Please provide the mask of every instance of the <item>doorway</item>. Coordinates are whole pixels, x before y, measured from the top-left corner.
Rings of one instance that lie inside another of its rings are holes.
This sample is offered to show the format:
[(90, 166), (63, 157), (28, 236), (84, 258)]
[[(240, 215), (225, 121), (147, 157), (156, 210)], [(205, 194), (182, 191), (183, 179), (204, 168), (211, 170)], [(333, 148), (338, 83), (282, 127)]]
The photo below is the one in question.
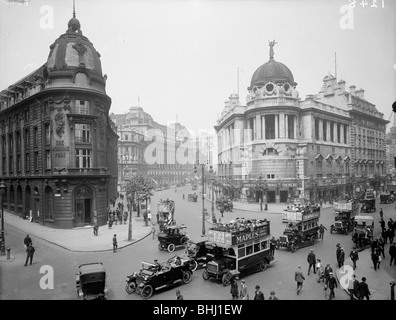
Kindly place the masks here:
[(285, 190), (281, 191), (280, 192), (280, 202), (283, 203), (287, 202), (288, 200), (288, 191), (283, 191)]
[(87, 187), (80, 187), (75, 194), (75, 210), (76, 214), (75, 219), (76, 219), (75, 224), (76, 227), (82, 227), (87, 225), (91, 225), (93, 221), (91, 214), (92, 210), (92, 201), (93, 195), (91, 189)]
[(267, 203), (275, 203), (276, 201), (276, 192), (274, 191), (268, 191), (267, 194)]

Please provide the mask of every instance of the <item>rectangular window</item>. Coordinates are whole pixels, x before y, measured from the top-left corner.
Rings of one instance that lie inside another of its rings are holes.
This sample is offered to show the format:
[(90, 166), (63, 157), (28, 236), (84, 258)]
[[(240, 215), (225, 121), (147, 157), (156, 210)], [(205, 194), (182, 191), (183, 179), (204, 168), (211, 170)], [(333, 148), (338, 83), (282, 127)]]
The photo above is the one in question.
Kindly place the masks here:
[(275, 139), (275, 115), (268, 115), (266, 116), (265, 117), (265, 139)]
[(30, 154), (28, 153), (26, 153), (25, 158), (25, 171), (28, 172), (30, 171)]
[(89, 102), (84, 100), (76, 100), (75, 113), (84, 114), (89, 114)]
[(47, 124), (45, 126), (45, 141), (47, 145), (51, 144), (51, 137), (50, 126), (51, 125)]
[(319, 140), (319, 119), (315, 119), (315, 140)]
[(29, 110), (25, 110), (24, 118), (25, 124), (28, 124), (30, 119), (29, 112)]
[(334, 142), (334, 122), (330, 122), (330, 141), (333, 142)]
[(20, 172), (22, 168), (21, 161), (21, 155), (19, 155), (21, 154), (17, 155), (17, 172)]
[(13, 171), (13, 157), (11, 154), (9, 157), (9, 172), (12, 173)]
[(34, 144), (32, 145), (37, 146), (38, 144), (38, 129), (39, 128), (35, 127), (33, 129), (33, 142)]
[(17, 131), (16, 134), (16, 146), (17, 152), (20, 152), (21, 150), (21, 135), (20, 131)]
[(245, 246), (243, 243), (242, 245), (238, 245), (238, 257), (244, 257), (245, 255)]
[(45, 152), (46, 162), (46, 169), (49, 169), (47, 170), (51, 169), (51, 152), (50, 150), (46, 150)]
[(91, 150), (87, 149), (76, 149), (76, 167), (79, 168), (91, 168)]
[(24, 139), (25, 145), (25, 149), (29, 149), (30, 147), (30, 137), (29, 130), (25, 130), (25, 135)]
[(37, 171), (39, 170), (39, 156), (38, 152), (35, 152), (34, 155), (34, 170)]
[(348, 136), (347, 137), (348, 130), (348, 126), (346, 125), (344, 125), (344, 142), (342, 143), (347, 144), (347, 140)]
[(288, 116), (288, 129), (287, 127), (288, 137), (289, 139), (293, 139), (295, 138), (294, 135), (294, 116)]
[(75, 139), (76, 143), (90, 143), (91, 141), (91, 128), (89, 124), (75, 124)]
[(323, 121), (323, 141), (327, 141), (327, 121)]

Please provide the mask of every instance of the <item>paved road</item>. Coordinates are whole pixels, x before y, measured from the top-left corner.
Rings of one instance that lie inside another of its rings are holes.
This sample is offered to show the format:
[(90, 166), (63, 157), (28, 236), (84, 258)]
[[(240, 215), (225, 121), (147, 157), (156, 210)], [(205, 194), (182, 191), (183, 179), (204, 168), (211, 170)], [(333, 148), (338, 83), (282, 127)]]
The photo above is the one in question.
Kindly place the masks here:
[[(126, 275), (139, 270), (141, 260), (152, 261), (156, 258), (163, 261), (174, 255), (164, 251), (159, 251), (157, 246), (158, 242), (150, 236), (128, 247), (121, 249), (117, 253), (103, 252), (78, 253), (65, 250), (57, 246), (38, 239), (33, 239), (37, 250), (32, 266), (24, 267), (25, 254), (22, 242), (25, 234), (15, 229), (7, 228), (7, 244), (13, 248), (15, 259), (12, 263), (1, 263), (0, 299), (41, 299), (45, 300), (54, 299), (75, 299), (75, 273), (79, 264), (98, 261), (103, 262), (108, 273), (109, 293), (109, 299), (128, 300), (141, 300), (140, 296), (136, 294), (129, 295), (124, 291)], [(246, 281), (252, 296), (255, 284), (259, 284), (267, 299), (271, 290), (275, 290), (280, 299), (317, 300), (324, 299), (323, 287), (315, 282), (315, 275), (306, 276), (307, 266), (306, 258), (310, 248), (314, 249), (317, 257), (322, 258), (323, 263), (330, 263), (335, 266), (335, 244), (340, 242), (348, 255), (352, 244), (350, 235), (332, 234), (326, 232), (324, 242), (318, 242), (313, 246), (302, 248), (293, 253), (283, 249), (276, 251), (276, 262), (265, 271), (250, 274), (243, 277)], [(182, 195), (191, 192), (190, 187), (179, 188), (176, 193), (172, 189), (156, 193), (151, 202), (151, 208), (155, 218), (156, 206), (160, 198), (171, 198), (176, 200), (175, 217), (178, 223), (185, 223), (188, 227), (188, 234), (193, 237), (200, 237), (202, 230), (202, 206), (201, 201), (194, 203), (182, 199)], [(214, 300), (230, 300), (229, 288), (212, 280), (206, 281), (202, 280), (202, 269), (194, 272), (191, 284), (178, 286), (185, 299)], [(271, 221), (271, 233), (276, 237), (282, 233), (285, 226), (281, 221), (281, 215), (259, 212), (236, 211), (224, 214), (224, 219), (229, 220), (239, 217), (256, 218), (265, 218)], [(53, 290), (41, 290), (39, 284), (41, 276), (40, 267), (45, 264), (52, 266), (55, 278)], [(302, 294), (297, 296), (295, 292), (294, 272), (298, 264), (302, 264), (306, 279)], [(323, 209), (321, 217), (321, 221), (329, 231), (334, 216), (331, 209)], [(175, 289), (164, 290), (150, 298), (154, 300), (175, 299)], [(393, 205), (381, 205), (384, 209), (386, 221), (394, 213)], [(342, 290), (336, 290), (336, 300), (343, 300), (348, 299), (347, 294)], [(210, 227), (210, 223), (205, 223), (206, 229)], [(210, 213), (210, 202), (207, 207)], [(377, 233), (379, 226), (376, 222)]]

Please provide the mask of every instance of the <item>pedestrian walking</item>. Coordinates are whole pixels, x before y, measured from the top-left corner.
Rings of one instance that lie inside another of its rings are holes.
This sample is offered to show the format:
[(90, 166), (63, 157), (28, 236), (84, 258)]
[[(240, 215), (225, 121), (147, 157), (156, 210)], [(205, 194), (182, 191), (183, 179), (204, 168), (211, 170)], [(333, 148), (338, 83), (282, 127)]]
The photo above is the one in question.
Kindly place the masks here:
[(378, 246), (378, 241), (377, 239), (373, 239), (370, 244), (371, 248), (371, 252), (374, 253), (376, 250)]
[(329, 300), (331, 300), (336, 297), (335, 296), (334, 289), (338, 287), (336, 278), (334, 276), (333, 272), (330, 272), (330, 277), (327, 279), (326, 286), (330, 289)]
[(31, 242), (32, 244), (32, 239), (30, 237), (28, 233), (24, 239), (24, 247), (26, 250), (29, 246)]
[(257, 285), (255, 287), (255, 293), (254, 300), (265, 300), (264, 294), (263, 293), (260, 289), (260, 287), (261, 286)]
[(271, 291), (270, 294), (269, 300), (279, 300), (276, 296), (274, 291)]
[(373, 262), (374, 269), (376, 272), (378, 263), (379, 257), (379, 255), (377, 251), (374, 251), (371, 255), (372, 262)]
[(387, 244), (388, 237), (388, 233), (386, 228), (384, 228), (386, 227), (382, 228), (381, 236), (385, 244)]
[(385, 227), (385, 222), (381, 217), (380, 222), (381, 229), (384, 229)]
[(380, 208), (380, 213), (379, 211), (380, 217), (382, 220), (383, 218), (383, 210), (384, 209)]
[(324, 275), (324, 273), (322, 265), (321, 259), (317, 259), (317, 262), (315, 268), (316, 266), (316, 272), (318, 276), (317, 278), (317, 282), (320, 283)]
[(118, 247), (117, 241), (116, 234), (114, 234), (113, 239), (113, 252), (117, 252), (116, 251)]
[(94, 222), (93, 231), (95, 236), (98, 236), (98, 231), (99, 227), (97, 221)]
[(312, 267), (315, 274), (316, 274), (315, 266), (316, 264), (316, 257), (313, 249), (310, 249), (310, 252), (307, 257), (307, 261), (309, 265), (308, 270), (308, 275), (310, 275), (310, 273), (311, 267)]
[(33, 244), (34, 243), (30, 242), (26, 250), (27, 254), (26, 259), (24, 266), (27, 266), (28, 260), (30, 260), (30, 265), (32, 265), (33, 255), (34, 257), (35, 247), (34, 249)]
[(378, 255), (377, 264), (377, 269), (381, 268), (380, 267), (380, 265), (382, 260), (381, 256), (381, 252), (379, 248), (378, 248), (376, 252), (377, 257)]
[(233, 300), (238, 300), (239, 293), (239, 289), (238, 284), (235, 278), (233, 277), (231, 280), (231, 287), (230, 292)]
[(152, 223), (152, 239), (155, 239), (156, 231), (156, 225), (155, 227), (154, 223)]
[(382, 256), (385, 260), (385, 248), (384, 250), (385, 245), (384, 241), (381, 237), (380, 239), (379, 237), (377, 250), (380, 254), (381, 255), (382, 253)]
[(297, 283), (297, 295), (299, 295), (300, 291), (301, 291), (303, 286), (303, 282), (305, 279), (305, 278), (301, 269), (301, 265), (299, 265), (297, 271), (295, 273), (295, 280)]
[(393, 263), (394, 261), (396, 266), (396, 246), (394, 242), (390, 245), (389, 251), (390, 259), (390, 266), (392, 265), (392, 261)]
[(248, 289), (246, 285), (245, 280), (243, 280), (241, 281), (240, 298), (243, 300), (249, 300), (249, 298)]
[(344, 264), (345, 257), (345, 253), (343, 248), (340, 248), (340, 251), (338, 261), (338, 267), (341, 268)]
[(182, 296), (180, 290), (176, 290), (176, 296), (177, 298), (175, 299), (180, 300), (184, 300), (183, 295)]
[(339, 243), (337, 243), (336, 248), (336, 255), (337, 265), (338, 263), (341, 249), (341, 247)]
[(356, 275), (354, 274), (352, 274), (352, 278), (349, 280), (348, 285), (348, 291), (350, 296), (350, 300), (354, 300), (357, 299), (358, 293), (359, 282), (356, 278)]
[(185, 194), (183, 194), (183, 200), (185, 200)]
[(360, 300), (364, 300), (365, 297), (368, 300), (370, 300), (369, 295), (370, 297), (371, 293), (368, 286), (366, 282), (366, 278), (364, 277), (362, 277), (362, 281), (359, 283), (358, 290), (358, 299)]
[(330, 276), (330, 273), (334, 272), (333, 271), (332, 266), (331, 268), (330, 264), (327, 264), (324, 270), (324, 277), (326, 282), (327, 280)]
[(276, 247), (276, 241), (275, 237), (272, 237), (270, 241), (270, 252), (273, 257), (274, 257), (274, 255)]
[(390, 245), (392, 242), (393, 244), (394, 238), (394, 232), (393, 227), (389, 227), (387, 230), (387, 236), (389, 240)]
[(359, 259), (359, 256), (357, 250), (353, 249), (350, 254), (350, 257), (353, 263), (353, 270), (357, 269), (356, 268), (356, 263)]
[(321, 224), (319, 228), (320, 238), (322, 240), (324, 240), (324, 235), (325, 229), (327, 232), (327, 228), (325, 227)]
[(127, 224), (128, 212), (129, 211), (124, 211), (123, 217), (124, 223), (125, 224)]

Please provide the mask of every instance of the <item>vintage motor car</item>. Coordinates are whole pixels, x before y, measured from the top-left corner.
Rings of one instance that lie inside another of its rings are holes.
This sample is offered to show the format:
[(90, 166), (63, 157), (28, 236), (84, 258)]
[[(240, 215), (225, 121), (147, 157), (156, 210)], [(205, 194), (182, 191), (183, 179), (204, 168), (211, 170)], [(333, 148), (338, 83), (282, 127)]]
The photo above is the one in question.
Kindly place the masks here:
[(79, 266), (78, 271), (76, 275), (76, 289), (78, 298), (84, 300), (105, 300), (108, 294), (108, 290), (106, 282), (106, 272), (102, 263), (96, 262), (98, 263), (91, 263), (83, 264)]
[(168, 250), (168, 252), (174, 252), (177, 246), (181, 246), (185, 245), (185, 244), (189, 238), (187, 234), (186, 233), (186, 229), (187, 227), (183, 225), (173, 225), (165, 228), (158, 234), (158, 238), (159, 242), (158, 247), (161, 250)]
[(359, 205), (357, 201), (338, 201), (333, 203), (333, 207), (335, 216), (334, 221), (330, 228), (330, 233), (336, 232), (340, 232), (346, 234), (354, 229), (354, 218), (358, 213), (359, 209)]
[(125, 290), (129, 294), (136, 292), (140, 294), (143, 299), (148, 299), (156, 292), (161, 289), (169, 287), (181, 282), (181, 283), (186, 284), (190, 282), (192, 278), (192, 271), (190, 270), (189, 261), (185, 260), (180, 266), (173, 263), (165, 262), (161, 264), (157, 264), (144, 261), (141, 261), (142, 266), (140, 270), (127, 277)]
[(373, 236), (374, 226), (374, 219), (372, 216), (356, 215), (354, 221), (354, 229), (352, 235), (352, 240), (357, 243), (357, 239), (361, 239), (363, 243), (360, 244), (363, 246), (369, 245)]
[(375, 198), (373, 199), (365, 199), (363, 200), (363, 204), (361, 208), (360, 212), (365, 213), (374, 212), (376, 211), (376, 207), (375, 206), (376, 202)]
[(188, 194), (188, 201), (191, 202), (197, 202), (198, 196), (195, 192), (194, 194)]
[(380, 194), (380, 202), (381, 204), (385, 203), (383, 204), (393, 203), (394, 201), (393, 195), (389, 194)]
[(190, 266), (192, 271), (196, 270), (200, 267), (205, 267), (207, 262), (211, 260), (212, 248), (208, 242), (208, 237), (201, 237), (194, 239), (190, 239), (186, 242), (185, 249), (185, 255), (191, 259)]

